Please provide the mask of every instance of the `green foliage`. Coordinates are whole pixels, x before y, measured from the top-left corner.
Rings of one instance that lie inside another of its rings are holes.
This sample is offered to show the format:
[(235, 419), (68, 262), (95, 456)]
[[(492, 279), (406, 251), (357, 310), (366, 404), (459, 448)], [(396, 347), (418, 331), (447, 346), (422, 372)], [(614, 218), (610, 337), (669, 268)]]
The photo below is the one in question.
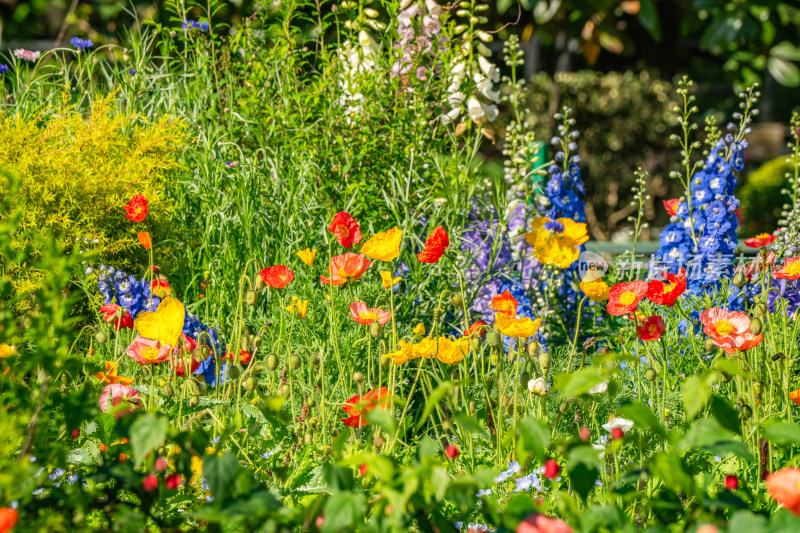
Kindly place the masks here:
[(786, 156), (781, 156), (763, 164), (747, 176), (746, 180), (737, 193), (743, 207), (745, 229), (741, 234), (748, 237), (757, 234), (774, 232), (778, 225), (784, 205), (791, 200), (786, 190), (786, 177), (795, 168)]

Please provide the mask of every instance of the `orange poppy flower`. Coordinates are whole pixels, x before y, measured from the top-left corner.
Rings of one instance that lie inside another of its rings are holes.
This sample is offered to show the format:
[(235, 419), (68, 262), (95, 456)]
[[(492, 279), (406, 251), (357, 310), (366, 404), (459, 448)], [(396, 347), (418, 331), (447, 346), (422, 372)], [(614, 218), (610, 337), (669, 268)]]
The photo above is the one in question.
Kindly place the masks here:
[(644, 281), (635, 281), (628, 283), (619, 283), (615, 285), (610, 289), (607, 309), (610, 314), (616, 316), (620, 316), (635, 312), (638, 307), (638, 303), (646, 296), (648, 284)]
[(272, 288), (279, 289), (285, 288), (294, 278), (293, 272), (285, 266), (281, 265), (277, 265), (260, 270), (260, 276), (265, 283)]
[[(252, 354), (248, 351), (244, 350), (240, 350), (239, 357), (239, 361), (242, 365), (246, 365), (250, 362), (252, 358)], [(235, 356), (231, 353), (227, 353), (222, 359), (228, 359), (235, 362)]]
[(4, 507), (0, 509), (0, 533), (6, 533), (12, 531), (17, 521), (18, 517), (18, 511), (10, 507)]
[(764, 233), (756, 235), (755, 237), (745, 239), (743, 242), (745, 245), (751, 248), (761, 248), (767, 246), (771, 244), (776, 240), (776, 236), (773, 234)]
[(679, 198), (674, 198), (676, 199), (663, 200), (663, 204), (667, 212), (671, 216), (676, 216), (678, 208), (681, 202)]
[(149, 250), (151, 249), (151, 238), (149, 232), (140, 232), (136, 235), (140, 244), (144, 249)]
[(103, 318), (106, 323), (114, 325), (115, 329), (118, 331), (123, 328), (133, 328), (134, 324), (134, 320), (128, 311), (116, 304), (111, 303), (100, 307), (100, 312), (104, 314)]
[(418, 259), (420, 262), (431, 263), (436, 263), (441, 257), (449, 246), (449, 237), (443, 226), (438, 226), (433, 231), (426, 241), (424, 249), (417, 254)]
[(800, 406), (800, 389), (790, 392), (789, 397), (789, 399), (797, 405)]
[(375, 320), (382, 326), (386, 324), (391, 318), (391, 314), (389, 311), (381, 309), (371, 309), (367, 308), (367, 304), (363, 302), (354, 302), (350, 304), (350, 317), (356, 322), (360, 324), (370, 326)]
[(647, 318), (637, 329), (639, 339), (643, 341), (651, 341), (660, 339), (665, 330), (665, 325), (662, 317), (655, 315)]
[(320, 280), (322, 284), (342, 285), (346, 283), (359, 280), (368, 269), (372, 263), (363, 255), (352, 253), (347, 253), (332, 258), (329, 267), (329, 277), (320, 276)]
[(508, 290), (507, 290), (499, 295), (493, 297), (491, 304), (491, 308), (497, 312), (496, 314), (509, 319), (516, 317), (517, 309), (519, 303)]
[(334, 216), (328, 230), (335, 235), (339, 243), (346, 248), (351, 248), (352, 245), (361, 241), (362, 237), (359, 226), (353, 217), (348, 212), (337, 212)]
[(479, 320), (474, 323), (466, 330), (464, 331), (462, 336), (466, 338), (479, 337), (484, 337), (486, 330), (485, 326), (489, 325), (485, 321)]
[(106, 372), (97, 372), (93, 376), (105, 383), (111, 384), (118, 383), (125, 385), (129, 385), (133, 383), (134, 379), (125, 377), (118, 376), (118, 363), (114, 361), (105, 362)]
[(386, 409), (390, 398), (391, 394), (385, 386), (380, 388), (371, 390), (362, 396), (355, 395), (349, 399), (342, 408), (350, 417), (341, 420), (346, 426), (357, 428), (367, 424), (367, 420), (363, 418), (367, 413), (377, 408)]
[(766, 486), (769, 493), (772, 498), (781, 504), (787, 509), (796, 515), (800, 515), (800, 469), (796, 468), (784, 468), (767, 476), (766, 481)]
[(778, 279), (788, 279), (793, 280), (800, 279), (800, 256), (797, 257), (785, 259), (784, 264), (780, 269), (775, 271), (773, 275)]
[(733, 354), (737, 351), (746, 351), (758, 345), (763, 340), (763, 334), (754, 335), (750, 330), (751, 320), (749, 316), (744, 313), (733, 311), (727, 311), (716, 307), (707, 309), (700, 315), (700, 321), (704, 327), (704, 331), (711, 339), (713, 344), (729, 354)]
[(661, 274), (667, 281), (665, 282), (658, 280), (652, 280), (648, 283), (647, 290), (647, 298), (654, 303), (667, 306), (672, 307), (679, 296), (685, 292), (687, 275), (684, 268), (680, 268), (678, 275), (665, 272)]
[(140, 222), (144, 220), (148, 213), (148, 201), (143, 195), (137, 194), (132, 198), (127, 206), (123, 206), (126, 213), (126, 217), (133, 222)]

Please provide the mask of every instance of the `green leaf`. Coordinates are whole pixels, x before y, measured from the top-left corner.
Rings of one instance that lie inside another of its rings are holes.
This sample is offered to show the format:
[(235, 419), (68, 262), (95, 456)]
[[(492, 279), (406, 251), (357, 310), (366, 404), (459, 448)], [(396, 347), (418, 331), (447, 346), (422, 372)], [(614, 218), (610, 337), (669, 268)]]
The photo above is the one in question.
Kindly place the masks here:
[(562, 373), (555, 376), (553, 388), (561, 391), (564, 397), (569, 398), (577, 397), (588, 392), (591, 388), (600, 383), (605, 379), (601, 374), (600, 368), (596, 367), (587, 367), (574, 373)]
[(354, 526), (361, 524), (366, 513), (366, 501), (364, 495), (346, 492), (337, 492), (332, 495), (325, 504), (324, 513), (325, 520), (321, 529), (323, 533), (337, 533), (343, 531), (354, 531), (359, 528)]
[(771, 56), (790, 61), (800, 61), (800, 47), (797, 46), (788, 41), (783, 41), (773, 47), (770, 51)]
[(423, 426), (432, 412), (447, 395), (447, 394), (453, 390), (454, 384), (450, 381), (445, 381), (438, 386), (427, 396), (424, 409), (417, 425), (417, 430), (423, 427)]
[(783, 59), (773, 56), (768, 59), (767, 64), (767, 69), (772, 76), (780, 83), (785, 86), (792, 87), (800, 86), (800, 69), (793, 63)]
[(365, 415), (366, 420), (376, 425), (389, 434), (392, 435), (396, 432), (396, 422), (393, 410), (387, 409), (374, 409), (368, 412)]
[(533, 454), (538, 460), (543, 461), (546, 456), (546, 450), (549, 446), (551, 434), (550, 428), (546, 427), (542, 421), (531, 416), (522, 419), (519, 426), (520, 436), (520, 443), (523, 450)]
[(726, 455), (731, 453), (748, 460), (752, 460), (752, 454), (740, 440), (735, 439), (733, 433), (727, 430), (714, 418), (704, 418), (694, 422), (678, 445), (679, 450), (689, 450), (693, 448), (699, 448), (716, 455)]
[(628, 403), (622, 405), (618, 410), (622, 417), (631, 419), (638, 425), (643, 428), (652, 431), (660, 436), (667, 437), (667, 432), (651, 409), (647, 405), (636, 403)]
[(703, 408), (712, 394), (711, 386), (716, 379), (716, 373), (711, 371), (707, 371), (701, 375), (690, 376), (682, 386), (681, 389), (683, 402), (685, 406), (687, 420), (688, 419), (694, 418)]
[(712, 415), (723, 427), (736, 434), (741, 435), (741, 424), (739, 415), (735, 409), (724, 399), (718, 396), (714, 396), (711, 400), (710, 407), (710, 411)]
[(652, 457), (648, 463), (648, 467), (655, 478), (661, 481), (668, 487), (677, 492), (683, 492), (687, 494), (693, 494), (694, 490), (692, 479), (686, 471), (677, 454), (665, 452), (659, 452)]
[(210, 491), (216, 502), (223, 504), (225, 503), (233, 491), (234, 482), (241, 468), (237, 458), (232, 452), (225, 452), (221, 456), (214, 454), (206, 455), (203, 459), (203, 475), (208, 483)]
[(600, 474), (600, 464), (599, 453), (592, 446), (584, 445), (573, 448), (570, 452), (567, 459), (567, 472), (569, 476), (571, 488), (585, 501), (593, 488)]
[(728, 525), (728, 531), (734, 532), (736, 531), (747, 532), (766, 531), (767, 520), (764, 516), (756, 515), (747, 510), (740, 510), (733, 514)]
[(149, 413), (140, 416), (133, 422), (130, 428), (130, 441), (135, 467), (140, 467), (146, 456), (161, 445), (164, 441), (167, 435), (168, 421), (166, 417)]
[(640, 9), (638, 16), (640, 22), (650, 34), (656, 42), (660, 42), (661, 38), (660, 26), (658, 14), (654, 0), (640, 0)]
[(780, 422), (766, 423), (763, 425), (764, 429), (764, 437), (773, 444), (795, 444), (800, 442), (800, 424), (785, 421)]

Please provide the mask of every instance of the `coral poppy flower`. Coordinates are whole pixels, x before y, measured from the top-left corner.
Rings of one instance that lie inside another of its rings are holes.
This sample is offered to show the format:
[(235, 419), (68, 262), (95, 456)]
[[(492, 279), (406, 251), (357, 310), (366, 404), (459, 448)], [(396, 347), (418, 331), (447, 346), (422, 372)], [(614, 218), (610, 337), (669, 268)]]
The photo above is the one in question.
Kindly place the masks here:
[(778, 279), (786, 279), (795, 280), (800, 279), (800, 256), (792, 258), (786, 258), (782, 267), (774, 272), (773, 276)]
[(441, 257), (449, 246), (449, 237), (443, 226), (437, 226), (427, 239), (423, 250), (417, 254), (417, 257), (420, 262), (429, 263), (436, 263)]
[(479, 337), (483, 337), (486, 331), (484, 326), (488, 325), (485, 321), (479, 320), (474, 323), (466, 330), (464, 331), (462, 336), (466, 338)]
[(314, 263), (317, 252), (316, 248), (312, 250), (309, 248), (307, 248), (296, 252), (296, 255), (300, 258), (302, 262), (308, 266), (310, 266)]
[(171, 287), (167, 280), (161, 279), (155, 279), (151, 281), (151, 291), (153, 295), (159, 298), (163, 299), (171, 295)]
[(346, 426), (357, 428), (367, 424), (369, 422), (363, 417), (368, 413), (377, 408), (386, 409), (390, 400), (391, 394), (386, 387), (371, 390), (362, 396), (356, 395), (350, 398), (342, 408), (350, 417), (341, 420)]
[(767, 476), (766, 481), (766, 487), (771, 497), (782, 505), (796, 515), (800, 515), (800, 469), (796, 468), (784, 468)]
[(134, 324), (133, 318), (127, 310), (114, 303), (100, 307), (100, 312), (102, 312), (104, 321), (109, 324), (113, 324), (116, 330), (118, 331), (123, 328), (133, 328)]
[(626, 314), (635, 312), (638, 307), (638, 303), (646, 296), (648, 285), (646, 281), (634, 281), (627, 283), (619, 283), (615, 285), (610, 289), (607, 309), (610, 314), (616, 316), (621, 316)]
[(517, 527), (516, 533), (573, 533), (573, 530), (564, 521), (554, 518), (550, 518), (542, 514), (535, 513), (527, 516)]
[(580, 283), (580, 290), (589, 297), (591, 301), (598, 302), (605, 301), (609, 299), (610, 288), (601, 277), (598, 277), (590, 281), (586, 279)]
[(18, 517), (18, 511), (10, 507), (4, 507), (0, 509), (0, 533), (6, 533), (12, 531), (17, 521)]
[(356, 322), (360, 324), (370, 326), (375, 320), (382, 326), (386, 324), (391, 317), (391, 313), (388, 311), (380, 309), (368, 309), (366, 303), (362, 302), (354, 302), (349, 305), (350, 311), (350, 317)]
[(296, 314), (302, 319), (307, 316), (309, 300), (302, 300), (295, 296), (291, 297), (291, 303), (286, 309), (288, 312)]
[(743, 242), (745, 245), (751, 248), (761, 248), (769, 245), (773, 243), (777, 237), (773, 234), (763, 233), (757, 235), (754, 237), (746, 239)]
[(109, 361), (105, 362), (106, 372), (97, 372), (93, 376), (105, 383), (111, 384), (118, 383), (125, 385), (130, 385), (135, 380), (126, 377), (118, 376), (118, 362), (114, 361)]
[(738, 265), (733, 272), (740, 272), (744, 274), (747, 280), (751, 280), (757, 268), (761, 272), (766, 268), (775, 265), (776, 253), (769, 249), (765, 255), (760, 252), (754, 260), (742, 266)]
[(642, 324), (638, 326), (638, 338), (643, 341), (651, 341), (660, 339), (665, 330), (665, 325), (662, 317), (657, 315), (646, 318)]
[(139, 242), (142, 247), (147, 250), (151, 250), (151, 238), (149, 232), (138, 232), (137, 237)]
[(673, 198), (675, 199), (663, 200), (663, 204), (667, 212), (671, 216), (676, 216), (678, 208), (681, 202), (679, 198)]
[(199, 361), (193, 357), (185, 357), (174, 354), (173, 355), (170, 360), (170, 367), (175, 369), (176, 375), (180, 377), (186, 377), (184, 366), (188, 362), (189, 374), (192, 374), (200, 365), (200, 361)]
[[(252, 358), (252, 354), (248, 351), (244, 350), (240, 350), (238, 361), (243, 365), (248, 365)], [(235, 356), (231, 353), (227, 353), (222, 359), (228, 359), (235, 362)]]
[(328, 230), (334, 234), (341, 245), (350, 249), (352, 245), (361, 242), (362, 236), (358, 224), (352, 216), (346, 212), (340, 212), (335, 214)]
[(800, 406), (800, 389), (790, 392), (789, 397), (789, 399), (797, 405)]
[(555, 220), (545, 217), (538, 217), (531, 223), (532, 231), (525, 233), (525, 240), (534, 247), (534, 255), (541, 263), (553, 265), (560, 269), (567, 268), (579, 258), (580, 252), (579, 246), (589, 240), (585, 223), (580, 223), (568, 218), (559, 218)]
[(733, 311), (727, 311), (716, 307), (707, 309), (700, 315), (700, 321), (704, 327), (704, 331), (711, 339), (713, 344), (729, 354), (739, 351), (746, 351), (758, 345), (763, 338), (763, 334), (753, 335), (750, 330), (751, 318), (744, 313)]
[(498, 312), (495, 314), (504, 316), (506, 318), (514, 318), (517, 312), (517, 308), (519, 303), (508, 290), (507, 290), (499, 295), (493, 297), (491, 304), (491, 308)]
[(390, 290), (402, 280), (402, 277), (393, 277), (391, 271), (381, 271), (380, 273), (382, 281), (383, 287), (388, 290)]
[(99, 400), (99, 404), (101, 412), (106, 413), (112, 411), (113, 408), (124, 402), (129, 404), (129, 408), (120, 410), (115, 412), (115, 418), (119, 419), (123, 416), (130, 413), (135, 409), (139, 407), (141, 401), (139, 392), (133, 388), (120, 384), (109, 384), (102, 390)]
[(387, 262), (394, 260), (399, 256), (399, 251), (403, 233), (404, 232), (396, 227), (384, 232), (378, 233), (365, 242), (362, 246), (361, 253), (372, 259)]
[(540, 323), (540, 319), (533, 320), (527, 317), (519, 318), (508, 318), (500, 313), (496, 313), (495, 323), (499, 330), (505, 335), (510, 337), (527, 338), (533, 336), (539, 328)]
[(666, 280), (666, 282), (659, 280), (652, 280), (648, 283), (647, 290), (647, 298), (655, 304), (672, 307), (679, 296), (685, 292), (687, 276), (684, 268), (680, 268), (678, 275), (665, 272), (661, 274)]
[(184, 352), (189, 354), (194, 353), (197, 347), (197, 343), (194, 338), (182, 333), (181, 335), (183, 341), (182, 345), (179, 338), (179, 342), (176, 342), (171, 352), (175, 354), (179, 353), (181, 346), (183, 346)]
[(359, 280), (371, 265), (371, 261), (361, 254), (347, 253), (332, 258), (328, 271), (330, 277), (320, 276), (320, 280), (322, 284), (342, 285), (346, 283)]
[(284, 289), (294, 278), (294, 274), (290, 269), (282, 265), (276, 265), (271, 267), (261, 270), (259, 274), (263, 281), (272, 288), (277, 289)]
[(142, 195), (137, 193), (130, 201), (128, 205), (124, 207), (128, 219), (134, 222), (140, 222), (144, 220), (148, 213), (148, 200)]
[(133, 342), (126, 350), (127, 355), (138, 363), (143, 365), (163, 362), (169, 358), (170, 349), (170, 345), (161, 345), (158, 340), (146, 338), (139, 336)]

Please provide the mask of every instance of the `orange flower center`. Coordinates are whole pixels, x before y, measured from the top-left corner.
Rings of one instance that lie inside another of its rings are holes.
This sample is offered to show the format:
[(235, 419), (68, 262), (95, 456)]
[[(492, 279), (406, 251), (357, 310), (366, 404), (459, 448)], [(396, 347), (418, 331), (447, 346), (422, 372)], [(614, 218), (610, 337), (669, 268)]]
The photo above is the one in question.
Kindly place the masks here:
[(655, 335), (658, 333), (659, 329), (657, 325), (653, 324), (651, 324), (650, 326), (649, 324), (648, 330), (651, 335)]
[(714, 328), (717, 333), (722, 336), (729, 335), (735, 328), (732, 323), (726, 320), (719, 320), (714, 323)]
[(759, 239), (768, 239), (773, 235), (766, 233), (761, 233), (763, 234), (759, 234), (754, 238)]
[(788, 266), (784, 268), (784, 272), (790, 275), (795, 275), (800, 274), (800, 260), (796, 261), (795, 261)]
[(637, 294), (632, 291), (624, 291), (620, 296), (619, 300), (622, 305), (630, 305), (637, 301)]
[(350, 234), (350, 232), (349, 228), (345, 225), (339, 225), (337, 229), (341, 236), (341, 238), (345, 239), (349, 238)]
[(378, 319), (377, 312), (375, 311), (365, 311), (367, 312), (362, 312), (358, 315), (360, 319), (369, 320), (376, 320)]
[(150, 361), (158, 359), (160, 350), (157, 347), (147, 346), (142, 348), (140, 353), (142, 358), (146, 360)]

